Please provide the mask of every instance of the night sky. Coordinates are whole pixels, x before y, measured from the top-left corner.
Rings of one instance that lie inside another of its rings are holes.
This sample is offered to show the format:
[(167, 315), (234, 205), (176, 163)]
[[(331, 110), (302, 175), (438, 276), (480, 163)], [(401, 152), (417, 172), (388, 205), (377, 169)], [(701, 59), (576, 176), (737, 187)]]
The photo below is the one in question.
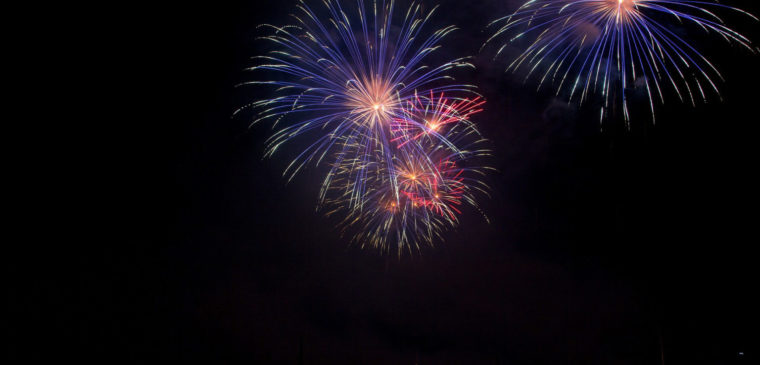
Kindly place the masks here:
[[(258, 23), (286, 24), (295, 0), (218, 2), (133, 6), (104, 12), (105, 22), (119, 21), (118, 33), (102, 40), (122, 45), (97, 61), (105, 63), (118, 107), (101, 116), (111, 131), (98, 136), (117, 153), (101, 159), (115, 170), (109, 181), (116, 184), (100, 196), (111, 209), (97, 246), (77, 259), (104, 271), (78, 275), (76, 350), (81, 358), (103, 363), (310, 364), (662, 364), (750, 364), (757, 360), (757, 259), (757, 151), (760, 56), (697, 32), (687, 33), (723, 72), (722, 95), (694, 108), (670, 95), (666, 105), (658, 105), (655, 125), (642, 96), (633, 94), (632, 127), (627, 130), (619, 117), (598, 123), (598, 98), (583, 105), (570, 104), (504, 70), (509, 58), (493, 59), (494, 47), (478, 48), (491, 33), (486, 23), (516, 8), (518, 1), (424, 1), (443, 5), (428, 30), (453, 23), (460, 27), (430, 59), (431, 63), (472, 54), (477, 71), (455, 71), (458, 81), (475, 84), (487, 100), (486, 110), (473, 118), (492, 143), (492, 165), (500, 171), (487, 177), (494, 196), (480, 201), (490, 225), (474, 210), (465, 210), (461, 225), (435, 247), (399, 258), (350, 246), (331, 220), (314, 211), (324, 167), (311, 167), (288, 185), (280, 173), (307, 141), (295, 141), (272, 159), (263, 159), (263, 142), (272, 132), (265, 124), (249, 129), (250, 113), (232, 119), (233, 110), (268, 93), (266, 89), (233, 86), (255, 76), (243, 71), (266, 46), (255, 37), (265, 34)], [(728, 16), (734, 27), (760, 43), (760, 24), (747, 18)], [(760, 15), (756, 1), (731, 1), (745, 9)]]

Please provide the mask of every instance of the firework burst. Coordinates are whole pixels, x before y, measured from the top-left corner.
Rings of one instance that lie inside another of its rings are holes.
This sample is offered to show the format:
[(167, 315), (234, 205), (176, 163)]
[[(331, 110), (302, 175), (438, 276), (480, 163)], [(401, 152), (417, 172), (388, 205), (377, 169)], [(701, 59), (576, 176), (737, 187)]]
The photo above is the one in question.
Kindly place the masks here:
[[(448, 98), (442, 93), (435, 95), (431, 92), (428, 96), (416, 95), (404, 104), (400, 113), (391, 120), (391, 132), (393, 136), (392, 142), (396, 142), (399, 148), (412, 141), (418, 141), (422, 138), (432, 138), (446, 144), (448, 140), (447, 135), (453, 135), (451, 128), (445, 133), (446, 127), (453, 123), (462, 123), (471, 126), (469, 119), (472, 115), (481, 112), (486, 101), (479, 96), (470, 99)], [(448, 144), (451, 148), (456, 149), (453, 144)]]
[[(478, 209), (476, 195), (488, 195), (488, 187), (482, 179), (489, 167), (483, 165), (483, 159), (491, 154), (484, 146), (486, 141), (468, 118), (477, 111), (483, 100), (452, 100), (442, 96), (432, 97), (418, 97), (404, 108), (402, 114), (407, 118), (394, 118), (392, 130), (394, 145), (389, 153), (385, 153), (379, 143), (371, 154), (346, 153), (347, 156), (363, 156), (350, 158), (338, 157), (321, 194), (321, 206), (328, 216), (336, 215), (344, 217), (341, 223), (344, 232), (352, 232), (352, 241), (363, 247), (371, 247), (387, 253), (394, 249), (400, 255), (403, 250), (420, 249), (422, 245), (432, 246), (436, 240), (443, 240), (443, 233), (457, 225), (464, 205)], [(364, 145), (347, 142), (341, 152), (362, 149)], [(430, 129), (430, 121), (433, 116), (440, 117), (438, 127)], [(362, 190), (356, 189), (357, 180), (362, 180)], [(390, 161), (385, 160), (387, 155), (392, 156)]]
[(603, 94), (604, 104), (601, 110), (601, 117), (605, 116), (612, 94), (620, 100), (625, 121), (630, 121), (626, 92), (633, 85), (642, 86), (647, 93), (653, 119), (655, 99), (665, 103), (663, 87), (671, 87), (682, 101), (687, 100), (693, 104), (699, 99), (706, 100), (709, 90), (719, 95), (715, 79), (723, 79), (716, 67), (690, 42), (674, 30), (673, 26), (689, 25), (754, 51), (748, 39), (725, 25), (717, 14), (719, 10), (738, 12), (758, 20), (754, 16), (737, 8), (706, 1), (666, 0), (531, 0), (522, 5), (514, 14), (491, 22), (501, 26), (488, 41), (508, 33), (516, 33), (498, 50), (500, 54), (509, 43), (529, 36), (533, 37), (529, 46), (511, 62), (507, 70), (527, 69), (527, 76), (536, 75), (539, 80), (538, 87), (546, 83), (554, 83), (558, 94), (564, 88), (569, 89), (570, 100), (577, 97), (581, 103), (593, 91)]
[(424, 14), (419, 3), (412, 3), (399, 23), (400, 27), (392, 27), (395, 1), (372, 2), (368, 7), (362, 0), (358, 0), (355, 7), (344, 9), (341, 1), (325, 0), (323, 12), (315, 11), (302, 0), (297, 6), (298, 13), (292, 15), (295, 21), (293, 25), (280, 27), (271, 25), (261, 25), (274, 33), (262, 38), (273, 43), (276, 49), (267, 55), (254, 58), (261, 63), (249, 69), (263, 72), (275, 79), (268, 81), (250, 81), (241, 85), (268, 85), (274, 88), (277, 96), (257, 101), (238, 110), (253, 109), (258, 112), (252, 124), (270, 120), (277, 130), (267, 142), (266, 156), (271, 156), (285, 143), (297, 137), (309, 134), (310, 144), (289, 164), (284, 173), (290, 181), (308, 162), (320, 163), (334, 148), (361, 143), (365, 148), (355, 153), (369, 154), (378, 144), (390, 152), (389, 123), (400, 111), (403, 105), (418, 92), (470, 92), (472, 86), (455, 84), (446, 72), (457, 67), (473, 67), (464, 59), (456, 59), (431, 68), (422, 63), (425, 58), (440, 47), (441, 40), (456, 28), (449, 26), (425, 35), (424, 28), (436, 9)]

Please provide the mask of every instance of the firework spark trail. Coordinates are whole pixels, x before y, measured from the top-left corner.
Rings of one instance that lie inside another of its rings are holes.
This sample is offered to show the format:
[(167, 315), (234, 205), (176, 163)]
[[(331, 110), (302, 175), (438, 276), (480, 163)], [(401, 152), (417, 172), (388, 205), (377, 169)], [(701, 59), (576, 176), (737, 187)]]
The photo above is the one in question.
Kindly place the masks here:
[[(604, 99), (601, 116), (610, 108), (611, 95), (618, 91), (625, 121), (631, 121), (625, 91), (637, 80), (642, 80), (647, 94), (653, 120), (655, 112), (655, 99), (665, 103), (663, 91), (664, 84), (670, 85), (682, 102), (687, 98), (695, 106), (696, 95), (706, 102), (705, 87), (720, 95), (714, 79), (723, 79), (716, 67), (692, 44), (674, 32), (667, 20), (672, 20), (678, 25), (691, 24), (708, 33), (716, 34), (728, 42), (735, 43), (754, 51), (748, 39), (725, 25), (714, 11), (721, 10), (738, 12), (757, 20), (754, 16), (738, 8), (707, 1), (665, 0), (532, 0), (525, 3), (512, 14), (494, 21), (490, 25), (501, 24), (499, 28), (487, 43), (507, 33), (517, 32), (498, 50), (497, 56), (511, 43), (529, 35), (534, 36), (530, 45), (510, 63), (507, 69), (514, 71), (522, 67), (528, 68), (526, 80), (533, 74), (539, 74), (538, 89), (546, 82), (557, 84), (556, 94), (569, 87), (570, 101), (577, 95), (581, 103), (593, 92), (600, 92)], [(615, 79), (620, 81), (620, 91), (612, 90)]]
[(249, 109), (257, 111), (252, 125), (267, 121), (276, 129), (266, 143), (266, 156), (270, 157), (285, 143), (298, 138), (310, 142), (288, 166), (283, 174), (289, 181), (309, 163), (328, 163), (331, 169), (322, 182), (319, 196), (320, 208), (330, 216), (343, 215), (343, 228), (359, 227), (352, 240), (364, 247), (374, 247), (389, 252), (393, 246), (400, 252), (442, 238), (440, 233), (458, 223), (459, 206), (466, 204), (476, 207), (474, 192), (487, 192), (487, 187), (480, 179), (487, 168), (478, 166), (474, 159), (489, 155), (480, 145), (485, 141), (468, 118), (482, 110), (484, 100), (474, 92), (474, 86), (455, 83), (448, 73), (452, 69), (473, 66), (463, 57), (430, 68), (422, 63), (455, 28), (450, 25), (424, 36), (424, 27), (437, 8), (425, 13), (418, 2), (413, 2), (403, 16), (400, 28), (391, 27), (395, 5), (394, 1), (375, 1), (367, 6), (363, 0), (357, 0), (355, 8), (343, 7), (341, 0), (322, 0), (324, 16), (300, 0), (294, 24), (282, 27), (262, 25), (274, 33), (262, 38), (275, 44), (276, 51), (255, 58), (259, 64), (249, 69), (271, 76), (270, 81), (250, 81), (240, 85), (264, 85), (274, 88), (273, 97), (246, 105), (234, 113)]

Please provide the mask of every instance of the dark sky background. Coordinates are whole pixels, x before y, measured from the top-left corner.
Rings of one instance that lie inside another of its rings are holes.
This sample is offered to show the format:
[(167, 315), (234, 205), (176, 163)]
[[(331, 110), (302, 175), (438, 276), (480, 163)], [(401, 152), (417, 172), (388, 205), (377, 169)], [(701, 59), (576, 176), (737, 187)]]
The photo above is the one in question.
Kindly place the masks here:
[[(657, 124), (652, 126), (647, 107), (635, 106), (630, 131), (613, 118), (600, 128), (596, 102), (568, 105), (504, 70), (507, 59), (492, 60), (494, 49), (478, 50), (489, 34), (487, 22), (514, 9), (516, 1), (436, 1), (443, 5), (429, 29), (453, 23), (462, 28), (444, 42), (445, 49), (431, 57), (431, 63), (472, 54), (478, 71), (456, 73), (460, 81), (476, 84), (488, 101), (486, 111), (473, 118), (493, 143), (492, 198), (481, 200), (490, 224), (472, 210), (465, 213), (461, 226), (436, 247), (400, 259), (348, 246), (331, 221), (314, 212), (322, 168), (312, 168), (287, 185), (280, 174), (301, 142), (295, 142), (274, 159), (262, 160), (266, 125), (248, 129), (249, 117), (231, 118), (232, 110), (265, 94), (263, 90), (232, 87), (254, 76), (242, 71), (261, 50), (259, 23), (285, 24), (295, 1), (249, 1), (144, 5), (125, 4), (103, 12), (105, 23), (118, 21), (118, 33), (103, 40), (120, 46), (100, 58), (120, 106), (103, 116), (105, 123), (119, 126), (101, 138), (119, 153), (102, 160), (117, 170), (110, 178), (119, 185), (101, 197), (115, 212), (107, 215), (101, 243), (78, 258), (80, 265), (99, 265), (105, 273), (80, 275), (76, 340), (81, 356), (104, 363), (335, 364), (643, 364), (669, 364), (750, 364), (757, 359), (757, 261), (752, 249), (757, 243), (757, 162), (759, 57), (714, 37), (695, 36), (697, 43), (723, 72), (722, 95), (694, 108), (671, 97), (667, 105), (657, 107)], [(728, 17), (737, 28), (760, 42), (760, 23), (739, 17)], [(760, 14), (756, 1), (734, 1), (746, 9)]]

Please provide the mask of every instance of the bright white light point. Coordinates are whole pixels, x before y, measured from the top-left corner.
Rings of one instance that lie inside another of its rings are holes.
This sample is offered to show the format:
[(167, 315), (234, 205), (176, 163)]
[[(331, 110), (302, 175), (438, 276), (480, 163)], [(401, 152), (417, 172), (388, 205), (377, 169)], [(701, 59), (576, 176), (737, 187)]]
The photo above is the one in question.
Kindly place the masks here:
[(378, 110), (380, 109), (381, 105), (379, 104), (374, 104), (373, 107), (373, 109), (377, 111)]
[(624, 9), (629, 11), (634, 9), (635, 5), (635, 0), (618, 0), (618, 6)]

